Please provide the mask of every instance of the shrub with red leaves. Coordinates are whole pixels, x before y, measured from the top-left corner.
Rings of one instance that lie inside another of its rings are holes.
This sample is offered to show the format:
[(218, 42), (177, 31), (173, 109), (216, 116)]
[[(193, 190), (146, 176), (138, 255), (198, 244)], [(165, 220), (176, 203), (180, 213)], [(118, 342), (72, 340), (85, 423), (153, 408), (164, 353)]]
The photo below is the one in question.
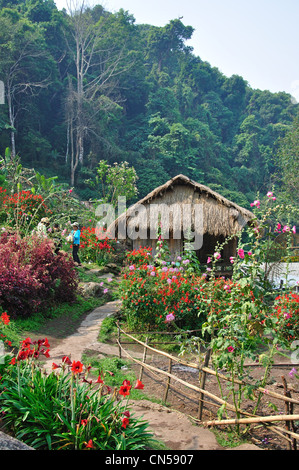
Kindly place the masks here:
[(6, 232), (0, 236), (0, 305), (9, 312), (12, 318), (20, 316), (26, 317), (32, 313), (58, 302), (74, 301), (78, 282), (72, 258), (68, 255), (63, 253), (56, 255), (53, 251), (53, 242), (48, 239), (43, 239), (35, 236), (22, 238), (16, 234), (11, 235)]

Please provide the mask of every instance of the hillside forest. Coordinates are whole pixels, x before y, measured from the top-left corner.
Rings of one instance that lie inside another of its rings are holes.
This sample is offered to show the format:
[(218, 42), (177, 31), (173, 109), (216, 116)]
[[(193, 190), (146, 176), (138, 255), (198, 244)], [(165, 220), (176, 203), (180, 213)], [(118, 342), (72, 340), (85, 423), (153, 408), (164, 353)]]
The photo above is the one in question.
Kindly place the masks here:
[[(135, 23), (134, 15), (122, 9), (113, 14), (100, 5), (89, 8), (83, 5), (71, 6), (68, 11), (58, 10), (53, 0), (0, 0), (0, 79), (5, 85), (5, 103), (0, 106), (0, 155), (5, 156), (5, 149), (9, 148), (12, 157), (19, 156), (24, 166), (35, 169), (49, 177), (58, 175), (60, 181), (74, 188), (82, 200), (101, 199), (101, 188), (96, 184), (95, 176), (100, 160), (112, 166), (116, 163), (126, 162), (137, 174), (138, 199), (176, 175), (181, 173), (210, 187), (229, 199), (247, 208), (259, 192), (264, 193), (274, 185), (282, 193), (289, 190), (289, 197), (298, 198), (298, 180), (294, 169), (298, 168), (298, 105), (290, 95), (284, 92), (275, 93), (265, 90), (252, 89), (244, 77), (234, 75), (227, 78), (215, 67), (194, 54), (188, 42), (193, 33), (193, 27), (184, 24), (182, 19), (172, 19), (163, 27)], [(292, 179), (292, 191), (288, 186)]]

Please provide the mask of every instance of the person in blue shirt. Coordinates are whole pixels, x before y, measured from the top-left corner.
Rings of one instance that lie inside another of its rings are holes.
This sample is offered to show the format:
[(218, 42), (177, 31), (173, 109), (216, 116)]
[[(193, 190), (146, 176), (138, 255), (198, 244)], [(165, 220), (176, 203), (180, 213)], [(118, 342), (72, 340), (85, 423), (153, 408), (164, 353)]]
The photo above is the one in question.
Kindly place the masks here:
[(81, 233), (79, 228), (79, 224), (76, 222), (72, 224), (73, 228), (73, 229), (71, 233), (73, 236), (73, 251), (72, 253), (74, 262), (77, 263), (78, 266), (81, 266), (81, 263), (78, 254), (79, 249), (80, 245), (80, 237)]

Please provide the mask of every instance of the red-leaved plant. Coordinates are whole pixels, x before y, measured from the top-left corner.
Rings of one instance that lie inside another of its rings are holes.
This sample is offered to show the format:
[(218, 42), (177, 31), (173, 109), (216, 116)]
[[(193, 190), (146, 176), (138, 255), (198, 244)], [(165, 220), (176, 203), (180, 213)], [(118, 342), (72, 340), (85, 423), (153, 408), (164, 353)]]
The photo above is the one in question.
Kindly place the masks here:
[(4, 232), (0, 237), (0, 304), (2, 308), (10, 312), (11, 317), (21, 316), (25, 317), (36, 311), (42, 307), (46, 307), (55, 302), (63, 302), (75, 300), (75, 295), (78, 283), (73, 261), (70, 256), (63, 253), (55, 254), (53, 250), (53, 242), (48, 239), (40, 238), (36, 236), (28, 237), (21, 237), (16, 234), (11, 234)]

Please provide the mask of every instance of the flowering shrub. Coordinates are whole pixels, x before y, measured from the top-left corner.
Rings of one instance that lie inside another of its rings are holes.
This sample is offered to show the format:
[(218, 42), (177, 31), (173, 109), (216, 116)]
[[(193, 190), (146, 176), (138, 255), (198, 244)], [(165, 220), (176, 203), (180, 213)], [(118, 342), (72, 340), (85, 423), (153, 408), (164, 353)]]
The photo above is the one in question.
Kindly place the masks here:
[(149, 248), (142, 248), (128, 253), (127, 260), (136, 263), (126, 265), (123, 271), (123, 278), (121, 287), (123, 291), (123, 310), (130, 328), (148, 328), (165, 329), (175, 323), (176, 327), (187, 329), (199, 328), (205, 319), (204, 313), (199, 316), (200, 304), (200, 287), (206, 282), (204, 277), (192, 276), (186, 276), (183, 259), (182, 264), (178, 261), (168, 265), (154, 266), (154, 261)]
[(90, 261), (96, 263), (100, 265), (110, 261), (111, 254), (114, 250), (113, 241), (105, 237), (98, 238), (96, 229), (93, 227), (87, 227), (83, 226), (81, 230), (80, 245), (80, 255), (83, 261)]
[(140, 247), (139, 249), (135, 249), (127, 253), (125, 264), (130, 265), (141, 266), (153, 261), (152, 256), (152, 248), (150, 247)]
[(48, 216), (51, 212), (46, 205), (42, 196), (37, 194), (33, 194), (31, 191), (25, 190), (9, 195), (7, 194), (6, 190), (0, 189), (2, 195), (0, 202), (2, 206), (2, 211), (6, 212), (6, 222), (12, 226), (23, 224), (25, 226), (30, 225), (34, 227), (40, 220), (43, 217)]
[(277, 317), (278, 321), (279, 328), (279, 332), (282, 336), (284, 338), (288, 340), (297, 339), (299, 336), (299, 295), (295, 293), (288, 294), (284, 294), (276, 297), (275, 301), (274, 306), (275, 313), (271, 314)]
[[(0, 316), (0, 341), (9, 346), (13, 345), (12, 344), (10, 339), (8, 339), (7, 334), (8, 326), (10, 323), (10, 318), (7, 312), (2, 312), (2, 313)], [(2, 352), (0, 348), (0, 353)], [(1, 358), (1, 353), (0, 355), (0, 360)]]
[[(53, 363), (51, 373), (47, 375), (37, 362), (39, 357), (49, 357), (50, 346), (46, 338), (36, 341), (26, 338), (22, 343), (18, 353), (12, 359), (7, 357), (4, 364), (0, 368), (0, 409), (5, 426), (19, 439), (36, 449), (45, 450), (82, 450), (86, 449), (103, 450), (143, 450), (152, 439), (152, 434), (147, 431), (148, 424), (140, 419), (135, 418), (128, 405), (128, 400), (132, 386), (129, 380), (125, 380), (118, 390), (113, 390), (105, 384), (105, 373), (97, 374), (97, 378), (91, 378), (91, 367), (86, 367), (79, 361), (71, 360), (65, 355), (59, 364)], [(143, 384), (138, 380), (134, 388), (143, 389)]]
[(43, 306), (47, 307), (53, 302), (63, 302), (75, 300), (75, 296), (77, 285), (77, 275), (73, 267), (73, 261), (69, 256), (62, 253), (55, 255), (53, 252), (53, 243), (48, 239), (42, 239), (35, 236), (22, 238), (16, 234), (10, 235), (5, 231), (0, 238), (0, 305), (14, 316), (28, 316)]

